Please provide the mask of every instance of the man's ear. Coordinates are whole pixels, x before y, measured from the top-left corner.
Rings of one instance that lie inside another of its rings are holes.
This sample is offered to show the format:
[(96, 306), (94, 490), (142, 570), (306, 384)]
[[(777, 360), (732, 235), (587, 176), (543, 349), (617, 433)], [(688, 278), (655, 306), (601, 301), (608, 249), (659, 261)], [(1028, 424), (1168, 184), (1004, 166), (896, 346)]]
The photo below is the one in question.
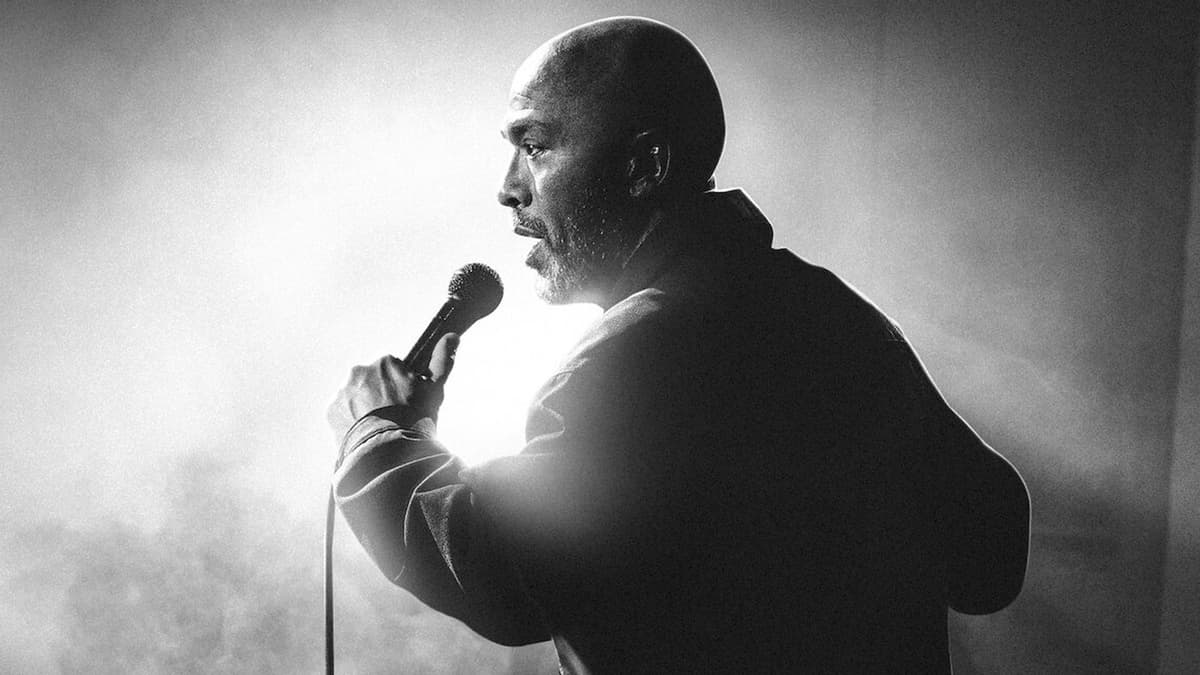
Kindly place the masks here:
[(656, 128), (638, 133), (632, 141), (629, 156), (627, 174), (630, 195), (636, 198), (650, 196), (664, 183), (668, 176), (671, 162), (671, 148), (666, 135)]

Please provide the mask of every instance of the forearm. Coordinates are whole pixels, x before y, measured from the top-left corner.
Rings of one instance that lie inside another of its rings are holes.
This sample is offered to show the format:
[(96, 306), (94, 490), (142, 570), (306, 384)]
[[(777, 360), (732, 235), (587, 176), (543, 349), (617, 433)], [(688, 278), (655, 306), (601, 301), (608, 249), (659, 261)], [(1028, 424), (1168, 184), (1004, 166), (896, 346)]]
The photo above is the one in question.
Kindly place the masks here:
[(388, 578), (395, 581), (401, 573), (410, 554), (408, 512), (414, 497), (421, 488), (431, 489), (454, 483), (459, 468), (457, 460), (436, 441), (432, 439), (432, 425), (403, 425), (384, 411), (378, 411), (360, 419), (350, 430), (343, 442), (333, 482), (335, 500), (355, 535), (368, 553)]
[(506, 644), (521, 644), (548, 639), (535, 610), (527, 599), (503, 549), (477, 506), (469, 488), (458, 481), (462, 463), (432, 438), (432, 424), (418, 424), (416, 429), (407, 428), (388, 418), (386, 411), (377, 411), (356, 423), (344, 443), (343, 459), (334, 477), (334, 495), (346, 521), (374, 562), (391, 581), (407, 589), (431, 607), (462, 620), (486, 638)]

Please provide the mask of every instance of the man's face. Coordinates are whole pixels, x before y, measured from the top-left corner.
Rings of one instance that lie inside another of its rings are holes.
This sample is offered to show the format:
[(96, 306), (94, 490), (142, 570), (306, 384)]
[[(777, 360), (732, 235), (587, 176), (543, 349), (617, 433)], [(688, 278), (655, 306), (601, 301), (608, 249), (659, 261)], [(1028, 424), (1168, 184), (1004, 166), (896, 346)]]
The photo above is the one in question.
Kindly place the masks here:
[(510, 95), (509, 109), (502, 134), (515, 148), (498, 198), (501, 204), (512, 208), (515, 233), (537, 239), (525, 262), (540, 275), (539, 294), (550, 303), (591, 302), (602, 304), (630, 249), (627, 219), (631, 200), (623, 182), (621, 146), (613, 129), (616, 116), (591, 94), (569, 94), (548, 68), (543, 68), (537, 52), (517, 72)]

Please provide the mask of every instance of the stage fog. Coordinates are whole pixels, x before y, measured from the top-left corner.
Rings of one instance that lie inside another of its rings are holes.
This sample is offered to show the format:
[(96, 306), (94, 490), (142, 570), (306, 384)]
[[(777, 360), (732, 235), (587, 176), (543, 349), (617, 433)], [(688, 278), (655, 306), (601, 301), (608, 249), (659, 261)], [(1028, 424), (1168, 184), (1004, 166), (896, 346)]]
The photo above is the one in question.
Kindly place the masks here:
[[(743, 188), (775, 223), (775, 245), (839, 272), (899, 322), (958, 411), (1023, 472), (1034, 500), (1032, 555), (1025, 592), (1011, 608), (987, 618), (950, 617), (957, 672), (1181, 672), (1200, 666), (1194, 635), (1199, 599), (1200, 326), (1193, 162), (1198, 11), (1192, 2), (819, 2), (805, 3), (567, 3), (547, 12), (521, 3), (5, 3), (0, 12), (0, 444), (6, 487), (0, 494), (0, 670), (7, 672), (317, 672), (322, 658), (321, 542), (325, 500), (335, 449), (324, 411), (352, 365), (406, 350), (444, 298), (451, 271), (476, 259), (494, 266), (507, 283), (505, 303), (465, 337), (442, 417), (442, 438), (471, 462), (520, 451), (525, 405), (596, 310), (543, 306), (523, 262), (530, 240), (517, 238), (495, 196), (511, 149), (498, 135), (513, 70), (540, 41), (579, 23), (611, 14), (638, 13), (676, 25), (705, 51), (724, 95), (728, 135), (717, 186)], [(344, 528), (336, 538), (338, 665), (347, 672), (553, 673), (553, 651), (544, 645), (514, 650), (492, 645), (386, 582)]]

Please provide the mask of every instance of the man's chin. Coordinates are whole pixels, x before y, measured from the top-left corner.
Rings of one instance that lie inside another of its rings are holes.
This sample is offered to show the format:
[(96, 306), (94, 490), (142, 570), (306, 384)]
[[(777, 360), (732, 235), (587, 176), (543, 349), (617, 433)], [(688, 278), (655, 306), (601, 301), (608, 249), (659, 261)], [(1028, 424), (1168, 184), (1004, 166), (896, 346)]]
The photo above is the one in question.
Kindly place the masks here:
[(578, 284), (571, 281), (559, 266), (552, 260), (543, 265), (528, 265), (536, 272), (535, 291), (539, 298), (550, 305), (567, 305), (586, 301)]
[(542, 300), (550, 304), (568, 304), (572, 301), (570, 297), (570, 289), (565, 281), (561, 263), (550, 252), (544, 240), (538, 240), (530, 250), (525, 261), (526, 265), (536, 273), (537, 277), (535, 284), (536, 293)]
[(572, 301), (568, 294), (561, 289), (553, 286), (544, 279), (539, 277), (535, 287), (536, 295), (544, 302), (550, 305), (563, 305), (572, 304)]
[(572, 265), (570, 260), (565, 260), (549, 250), (544, 241), (539, 241), (530, 251), (525, 264), (536, 272), (537, 279), (535, 288), (538, 296), (548, 304), (559, 305), (586, 303), (601, 305), (604, 284), (596, 282), (603, 278), (584, 264)]
[(537, 276), (535, 284), (535, 290), (540, 299), (551, 305), (561, 305), (572, 304), (579, 301), (576, 297), (577, 289), (570, 284), (565, 283), (561, 276), (535, 269)]

